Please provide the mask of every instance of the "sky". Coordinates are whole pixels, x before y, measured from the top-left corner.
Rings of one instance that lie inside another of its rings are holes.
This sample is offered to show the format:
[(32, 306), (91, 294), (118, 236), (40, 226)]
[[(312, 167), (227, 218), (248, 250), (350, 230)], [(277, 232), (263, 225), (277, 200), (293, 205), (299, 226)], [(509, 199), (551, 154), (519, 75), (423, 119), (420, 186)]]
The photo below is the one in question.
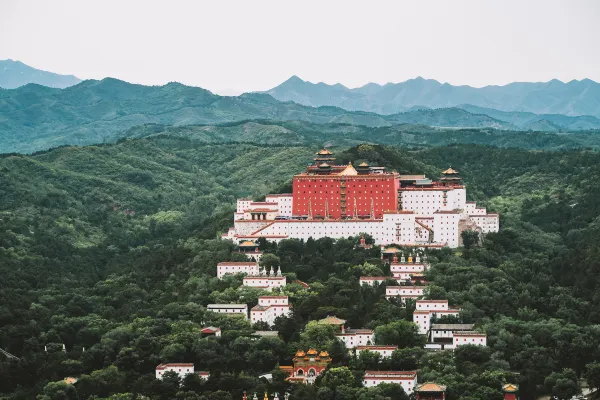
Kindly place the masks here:
[(59, 0), (55, 1), (0, 0), (0, 59), (18, 60), (36, 68), (86, 79), (110, 77), (147, 85), (160, 85), (173, 81), (205, 88), (219, 94), (233, 95), (249, 91), (268, 90), (294, 75), (311, 82), (340, 83), (349, 87), (358, 87), (370, 82), (399, 82), (420, 76), (456, 85), (501, 85), (516, 81), (534, 81), (590, 79), (600, 82), (600, 0), (518, 0), (368, 1), (304, 0), (300, 1), (222, 0), (215, 1)]

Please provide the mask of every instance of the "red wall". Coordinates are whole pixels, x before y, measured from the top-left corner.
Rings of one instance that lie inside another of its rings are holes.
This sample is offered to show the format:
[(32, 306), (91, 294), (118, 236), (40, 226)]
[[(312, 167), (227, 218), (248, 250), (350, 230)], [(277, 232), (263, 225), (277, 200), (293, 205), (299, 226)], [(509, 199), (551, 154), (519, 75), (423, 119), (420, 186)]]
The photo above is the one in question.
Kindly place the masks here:
[[(359, 216), (366, 216), (370, 214), (372, 198), (376, 218), (383, 218), (383, 211), (398, 210), (398, 198), (399, 180), (393, 175), (388, 174), (384, 175), (356, 176), (346, 176), (346, 215), (354, 215), (354, 202), (356, 198), (356, 208)], [(335, 219), (340, 218), (342, 212), (341, 201), (341, 179), (336, 176), (325, 176), (295, 176), (293, 182), (293, 215), (299, 216), (308, 215), (308, 205), (310, 200), (313, 218), (318, 215), (325, 217), (325, 204), (327, 199), (329, 217)]]

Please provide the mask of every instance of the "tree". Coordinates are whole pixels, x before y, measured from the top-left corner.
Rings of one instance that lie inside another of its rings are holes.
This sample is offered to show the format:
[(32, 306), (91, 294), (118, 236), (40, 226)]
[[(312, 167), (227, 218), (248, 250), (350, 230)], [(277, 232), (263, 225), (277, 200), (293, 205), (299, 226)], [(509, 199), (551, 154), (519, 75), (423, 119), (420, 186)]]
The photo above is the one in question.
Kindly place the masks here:
[(584, 377), (588, 383), (589, 387), (597, 390), (600, 389), (600, 362), (595, 362), (586, 365), (586, 368), (584, 373)]
[(281, 262), (279, 257), (273, 254), (269, 253), (266, 253), (261, 256), (260, 260), (259, 265), (267, 269), (272, 269), (277, 266), (279, 266)]
[(558, 400), (568, 400), (581, 392), (580, 390), (576, 373), (571, 369), (565, 369), (561, 372), (554, 372), (544, 380), (544, 386), (552, 395), (552, 396)]
[(480, 235), (477, 231), (469, 230), (463, 230), (461, 233), (461, 237), (464, 248), (468, 250), (478, 245), (480, 240)]
[(424, 340), (419, 333), (418, 327), (415, 323), (402, 320), (379, 326), (375, 329), (375, 339), (378, 345), (397, 345), (402, 348), (409, 347), (415, 347), (424, 344)]
[(334, 326), (326, 324), (320, 324), (316, 321), (311, 321), (306, 326), (304, 330), (300, 335), (300, 343), (304, 349), (314, 348), (317, 349), (322, 349), (329, 348), (334, 340), (338, 340), (335, 336), (335, 330)]
[(321, 385), (335, 391), (335, 388), (344, 385), (344, 386), (353, 387), (355, 382), (354, 377), (351, 371), (346, 367), (335, 367), (327, 370), (325, 373), (321, 382)]

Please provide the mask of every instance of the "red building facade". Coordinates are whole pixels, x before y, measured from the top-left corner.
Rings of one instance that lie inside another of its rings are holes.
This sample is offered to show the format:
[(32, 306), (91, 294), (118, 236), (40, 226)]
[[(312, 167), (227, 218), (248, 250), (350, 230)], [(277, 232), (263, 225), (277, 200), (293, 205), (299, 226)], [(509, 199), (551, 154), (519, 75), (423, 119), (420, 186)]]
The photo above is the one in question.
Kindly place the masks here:
[(382, 167), (371, 167), (364, 163), (355, 168), (350, 163), (346, 166), (331, 165), (324, 161), (333, 161), (332, 153), (322, 149), (317, 155), (316, 165), (307, 167), (306, 172), (293, 176), (293, 216), (306, 216), (310, 219), (316, 218), (333, 219), (356, 218), (383, 218), (384, 211), (398, 211), (398, 190), (400, 186), (399, 175), (395, 173), (386, 173)]

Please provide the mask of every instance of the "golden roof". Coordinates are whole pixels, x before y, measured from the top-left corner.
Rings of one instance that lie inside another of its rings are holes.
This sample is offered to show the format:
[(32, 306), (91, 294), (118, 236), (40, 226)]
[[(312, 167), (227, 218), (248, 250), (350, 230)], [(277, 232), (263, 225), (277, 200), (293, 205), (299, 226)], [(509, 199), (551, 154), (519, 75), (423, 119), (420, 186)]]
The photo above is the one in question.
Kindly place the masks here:
[(458, 171), (455, 170), (450, 167), (446, 170), (441, 173), (443, 174), (458, 174)]
[(358, 175), (358, 174), (355, 168), (350, 164), (348, 164), (348, 165), (343, 171), (338, 174), (339, 175), (345, 176)]
[(446, 390), (446, 386), (435, 384), (437, 383), (429, 382), (425, 382), (425, 383), (418, 385), (415, 387), (415, 391), (420, 392), (445, 392)]
[(304, 351), (300, 350), (299, 349), (296, 353), (296, 357), (304, 357), (305, 355)]
[(338, 318), (334, 316), (327, 316), (327, 317), (323, 319), (318, 321), (318, 324), (324, 324), (337, 325), (341, 325), (345, 324), (346, 321), (342, 319)]
[(330, 155), (334, 154), (330, 151), (324, 148), (315, 154), (319, 155)]
[(316, 355), (318, 354), (317, 350), (313, 349), (309, 349), (307, 353), (305, 354), (310, 355)]
[(329, 168), (330, 166), (330, 165), (326, 163), (323, 163), (319, 165), (319, 168)]
[(257, 246), (256, 243), (255, 243), (251, 241), (244, 241), (239, 244), (239, 247), (247, 246), (251, 246), (253, 247)]
[(64, 382), (71, 385), (77, 382), (78, 380), (77, 378), (73, 377), (66, 377), (65, 379), (64, 377)]
[(361, 162), (363, 163), (359, 164), (359, 167), (366, 167), (370, 166), (365, 162)]
[(319, 353), (319, 357), (329, 357), (329, 355), (327, 351), (322, 351)]
[(510, 384), (505, 384), (503, 387), (503, 391), (508, 392), (517, 392), (518, 390), (518, 386), (514, 384), (508, 383)]

